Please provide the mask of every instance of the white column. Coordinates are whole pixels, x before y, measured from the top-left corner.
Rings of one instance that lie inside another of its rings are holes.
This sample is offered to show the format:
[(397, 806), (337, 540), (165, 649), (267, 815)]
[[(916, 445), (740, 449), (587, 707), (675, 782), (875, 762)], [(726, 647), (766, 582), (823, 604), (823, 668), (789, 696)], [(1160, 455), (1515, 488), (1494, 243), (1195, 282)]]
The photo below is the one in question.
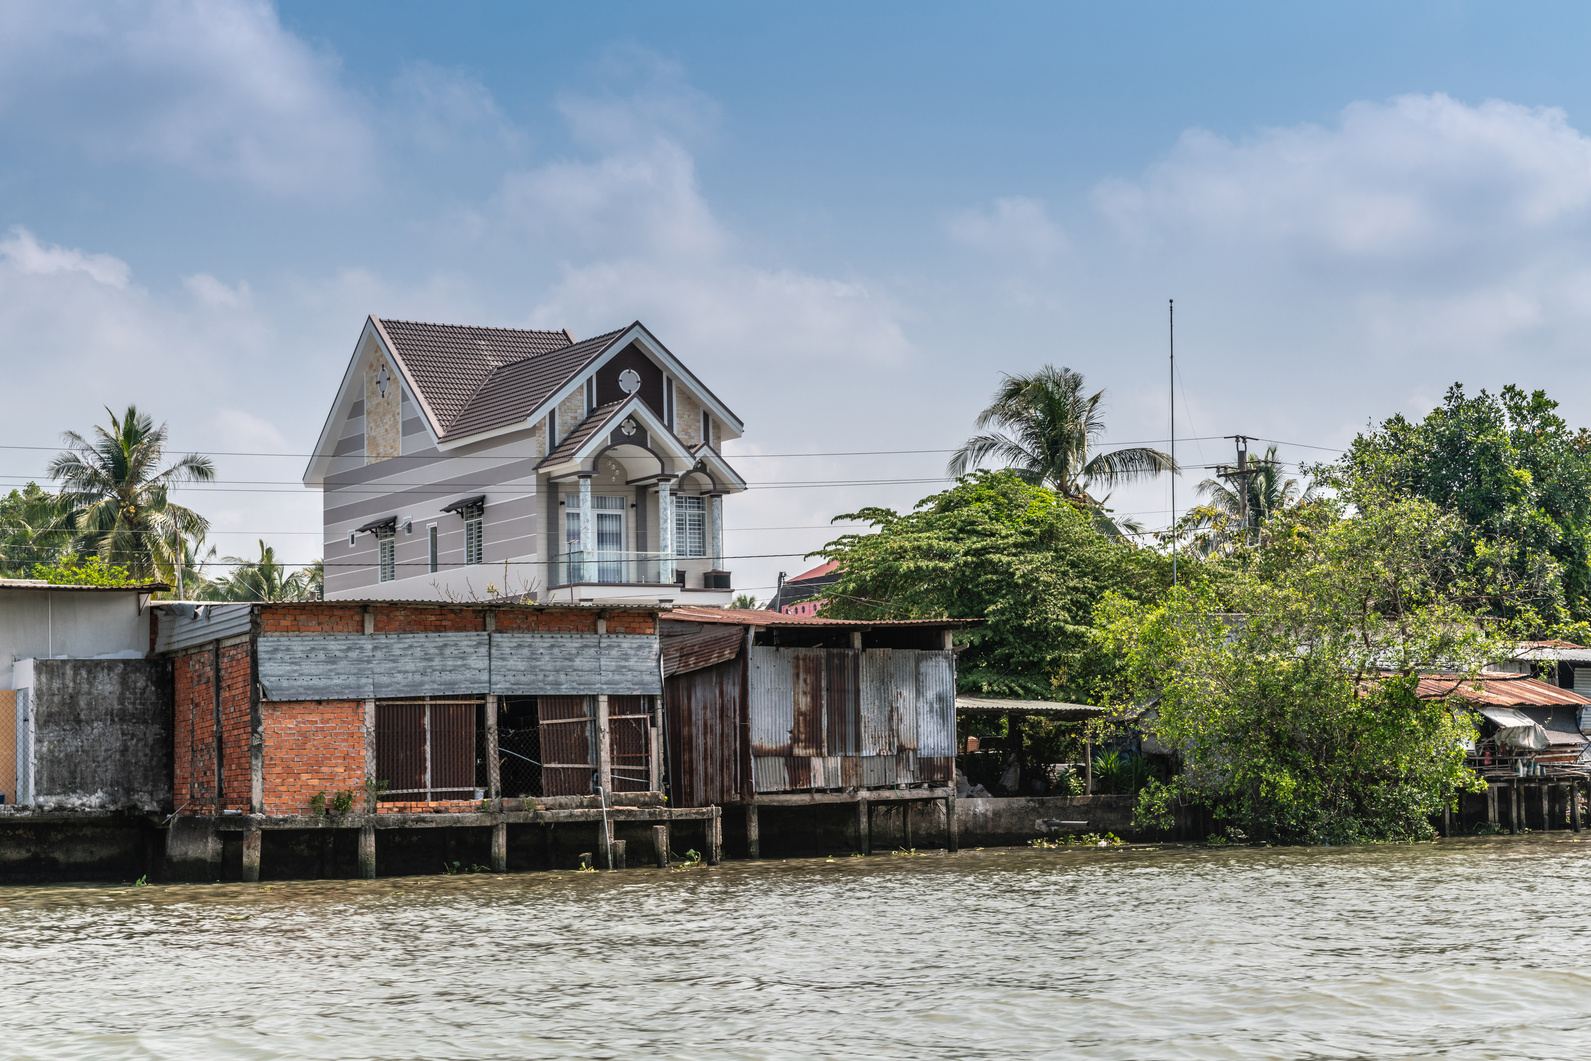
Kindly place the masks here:
[(660, 555), (660, 582), (673, 583), (675, 575), (673, 531), (674, 527), (672, 498), (670, 484), (667, 479), (658, 481), (658, 551)]
[(591, 479), (587, 476), (581, 476), (579, 480), (580, 532), (580, 545), (582, 561), (579, 567), (579, 582), (590, 582), (594, 576), (591, 563), (591, 557), (594, 546), (591, 493)]
[(712, 541), (712, 569), (716, 571), (723, 569), (724, 549), (723, 544), (722, 509), (722, 495), (714, 494), (709, 498)]

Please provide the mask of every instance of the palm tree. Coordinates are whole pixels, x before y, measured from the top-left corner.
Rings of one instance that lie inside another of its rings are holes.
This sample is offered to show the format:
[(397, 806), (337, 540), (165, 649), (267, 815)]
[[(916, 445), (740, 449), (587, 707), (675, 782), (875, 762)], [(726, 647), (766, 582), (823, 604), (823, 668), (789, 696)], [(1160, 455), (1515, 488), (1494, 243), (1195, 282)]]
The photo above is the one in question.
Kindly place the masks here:
[(259, 539), (260, 556), (256, 561), (230, 556), (224, 558), (225, 562), (234, 565), (232, 573), (214, 581), (210, 590), (217, 599), (236, 601), (276, 601), (314, 599), (313, 585), (308, 583), (304, 570), (288, 576), (284, 565), (276, 561), (273, 548)]
[(1267, 449), (1264, 457), (1251, 462), (1251, 472), (1247, 477), (1247, 526), (1243, 522), (1245, 509), (1240, 487), (1212, 479), (1204, 479), (1197, 488), (1199, 494), (1209, 500), (1189, 511), (1179, 524), (1193, 535), (1194, 549), (1206, 553), (1221, 551), (1259, 531), (1272, 516), (1290, 507), (1313, 500), (1315, 487), (1302, 484), (1299, 479), (1286, 477), (1283, 464), (1277, 458), (1277, 445), (1271, 444)]
[(47, 470), (62, 486), (60, 497), (63, 525), (72, 531), (77, 546), (125, 568), (136, 578), (173, 577), (182, 536), (203, 536), (209, 523), (194, 511), (169, 501), (169, 487), (186, 482), (213, 482), (214, 464), (205, 456), (190, 453), (160, 471), (168, 430), (164, 423), (157, 428), (150, 417), (130, 405), (120, 419), (107, 408), (111, 428), (96, 426), (94, 443), (71, 431), (63, 435), (69, 449), (52, 459)]
[(973, 436), (953, 455), (947, 470), (958, 477), (991, 458), (1001, 462), (1030, 484), (1049, 486), (1071, 500), (1098, 506), (1087, 490), (1095, 484), (1111, 486), (1180, 470), (1168, 454), (1145, 446), (1089, 453), (1106, 429), (1101, 408), (1104, 391), (1086, 395), (1083, 375), (1064, 367), (1045, 366), (1030, 375), (1005, 376), (990, 405), (980, 413), (974, 425), (980, 430), (993, 426), (999, 430)]

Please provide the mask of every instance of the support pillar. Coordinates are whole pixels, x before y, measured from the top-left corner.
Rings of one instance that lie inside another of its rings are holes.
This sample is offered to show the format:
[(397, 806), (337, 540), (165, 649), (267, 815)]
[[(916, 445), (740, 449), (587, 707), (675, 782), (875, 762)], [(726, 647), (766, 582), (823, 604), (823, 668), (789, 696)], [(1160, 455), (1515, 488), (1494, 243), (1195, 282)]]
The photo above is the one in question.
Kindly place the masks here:
[(358, 844), (358, 872), (360, 879), (376, 879), (376, 847), (375, 828), (373, 824), (366, 824), (360, 828)]
[(1582, 831), (1582, 820), (1580, 806), (1580, 781), (1574, 781), (1569, 785), (1570, 811), (1571, 827), (1573, 832), (1578, 833)]
[(597, 755), (597, 782), (602, 790), (605, 799), (610, 799), (612, 791), (612, 760), (609, 699), (606, 694), (600, 694), (595, 697), (595, 713), (598, 744)]
[(669, 840), (669, 830), (667, 825), (654, 825), (651, 830), (653, 841), (654, 853), (658, 868), (668, 869), (670, 859)]
[(244, 830), (242, 850), (242, 881), (251, 883), (260, 881), (260, 865), (262, 841), (262, 831), (256, 828)]
[(579, 566), (578, 582), (588, 583), (593, 580), (595, 573), (591, 560), (594, 544), (591, 493), (591, 479), (589, 475), (581, 475), (579, 479), (579, 519), (581, 560)]
[(674, 519), (671, 485), (668, 479), (660, 479), (657, 484), (658, 500), (658, 547), (660, 566), (659, 581), (663, 583), (673, 583), (675, 579), (674, 539), (673, 541)]
[(1550, 810), (1550, 790), (1552, 786), (1544, 784), (1537, 784), (1540, 794), (1542, 831), (1553, 829)]
[(953, 853), (957, 852), (959, 848), (959, 838), (956, 817), (956, 797), (953, 793), (944, 800), (946, 819), (946, 851)]
[(748, 803), (745, 808), (746, 823), (745, 824), (749, 859), (760, 859), (760, 832), (759, 807), (754, 803)]
[(1444, 804), (1442, 815), (1441, 836), (1447, 838), (1451, 836), (1452, 822), (1452, 812), (1450, 804)]
[(722, 853), (721, 808), (715, 805), (711, 809), (711, 814), (708, 824), (707, 861), (709, 865), (717, 865), (721, 863)]
[(1092, 766), (1093, 754), (1092, 738), (1090, 736), (1085, 739), (1085, 794), (1091, 797), (1094, 793), (1093, 786), (1093, 770)]
[(486, 786), (487, 798), (494, 801), (494, 810), (502, 810), (495, 803), (501, 796), (500, 760), (498, 726), (498, 697), (494, 694), (487, 694), (485, 698), (485, 751), (487, 771)]
[(870, 855), (871, 851), (869, 804), (865, 798), (859, 798), (857, 802), (858, 816), (858, 842), (859, 852), (863, 855)]
[(1488, 784), (1486, 793), (1487, 811), (1487, 822), (1494, 827), (1499, 824), (1498, 785)]
[(491, 868), (496, 873), (505, 873), (507, 869), (507, 824), (499, 822), (492, 827), (491, 846)]
[(612, 864), (610, 868), (621, 870), (627, 868), (627, 840), (612, 840), (610, 847)]
[(709, 495), (709, 506), (712, 541), (711, 551), (712, 555), (712, 570), (719, 571), (723, 569), (724, 550), (723, 539), (722, 508), (722, 495), (716, 493)]
[(1510, 818), (1512, 834), (1517, 835), (1522, 831), (1522, 797), (1519, 782), (1516, 780), (1510, 783)]

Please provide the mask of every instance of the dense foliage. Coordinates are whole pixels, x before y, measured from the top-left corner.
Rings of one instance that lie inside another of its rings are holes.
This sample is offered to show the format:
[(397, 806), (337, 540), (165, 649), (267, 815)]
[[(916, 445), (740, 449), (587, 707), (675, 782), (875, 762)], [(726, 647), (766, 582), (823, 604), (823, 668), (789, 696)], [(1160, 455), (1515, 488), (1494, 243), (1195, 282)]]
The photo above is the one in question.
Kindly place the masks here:
[(1445, 700), (1421, 700), (1414, 695), (1419, 673), (1434, 670), (1471, 675), (1502, 646), (1450, 592), (1455, 550), (1463, 541), (1458, 518), (1423, 499), (1384, 496), (1344, 520), (1316, 505), (1300, 515), (1284, 545), (1213, 592), (1209, 586), (1179, 586), (1160, 601), (1133, 601), (1113, 594), (1098, 610), (1097, 642), (1122, 661), (1108, 700), (1129, 718), (1153, 704), (1142, 724), (1178, 762), (1181, 771), (1141, 792), (1138, 815), (1147, 824), (1164, 824), (1178, 803), (1206, 805), (1237, 836), (1278, 842), (1337, 843), (1426, 838), (1429, 818), (1473, 779), (1464, 762), (1463, 744), (1474, 737), (1467, 713)]
[(980, 620), (957, 637), (964, 647), (958, 662), (959, 685), (964, 692), (1017, 698), (1082, 699), (1105, 662), (1090, 638), (1092, 610), (1107, 591), (1128, 599), (1155, 598), (1170, 581), (1169, 560), (1155, 551), (1139, 548), (1101, 531), (1092, 516), (1046, 487), (1031, 485), (1013, 473), (979, 471), (903, 514), (884, 508), (869, 508), (836, 518), (867, 521), (874, 532), (847, 534), (828, 544), (818, 555), (840, 563), (841, 576), (826, 592), (825, 616), (848, 618), (951, 618)]

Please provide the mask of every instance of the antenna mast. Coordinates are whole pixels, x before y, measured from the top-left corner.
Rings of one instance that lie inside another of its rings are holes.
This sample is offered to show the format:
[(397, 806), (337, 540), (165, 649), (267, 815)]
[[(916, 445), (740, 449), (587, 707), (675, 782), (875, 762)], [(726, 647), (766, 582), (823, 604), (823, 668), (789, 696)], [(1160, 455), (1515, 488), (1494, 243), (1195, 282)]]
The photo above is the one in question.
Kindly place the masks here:
[[(1168, 343), (1169, 347), (1170, 419), (1170, 455), (1175, 466), (1175, 377), (1174, 354), (1174, 300), (1168, 299)], [(1176, 524), (1176, 504), (1175, 495), (1176, 473), (1173, 469), (1171, 483), (1171, 501), (1172, 559), (1173, 586), (1177, 586), (1177, 564), (1178, 534)]]

